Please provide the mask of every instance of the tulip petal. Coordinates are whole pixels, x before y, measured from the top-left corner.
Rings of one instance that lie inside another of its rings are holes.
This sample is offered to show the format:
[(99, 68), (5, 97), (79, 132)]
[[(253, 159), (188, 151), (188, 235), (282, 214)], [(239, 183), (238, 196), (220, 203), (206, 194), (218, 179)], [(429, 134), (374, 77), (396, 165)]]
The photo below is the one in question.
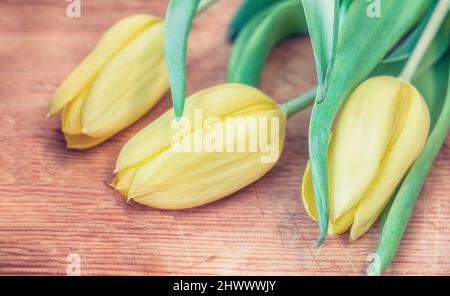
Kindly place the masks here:
[[(312, 183), (310, 167), (310, 162), (308, 161), (304, 174), (303, 178), (302, 187), (302, 198), (304, 206), (308, 213), (310, 217), (314, 219), (314, 222), (318, 220), (317, 208), (315, 202), (314, 192)], [(330, 221), (328, 229), (328, 235), (337, 235), (345, 232), (349, 229), (352, 224), (354, 219), (355, 211), (351, 210), (335, 221)]]
[(100, 72), (87, 95), (82, 112), (82, 118), (83, 132), (93, 137), (104, 137), (112, 135), (130, 125), (151, 109), (155, 105), (168, 89), (167, 69), (164, 62), (163, 39), (163, 33), (164, 27), (162, 23), (158, 23), (149, 28), (124, 48), (114, 57), (108, 63)]
[[(178, 209), (191, 208), (209, 203), (231, 194), (257, 180), (270, 170), (276, 163), (281, 152), (284, 141), (284, 134), (286, 118), (284, 112), (273, 108), (241, 114), (243, 120), (262, 117), (269, 118), (275, 118), (280, 121), (277, 127), (276, 139), (270, 138), (271, 132), (271, 127), (266, 129), (270, 141), (278, 141), (279, 146), (277, 155), (273, 162), (267, 163), (261, 162), (261, 157), (264, 153), (260, 151), (256, 152), (227, 152), (225, 148), (231, 145), (236, 147), (237, 137), (226, 137), (222, 145), (223, 152), (207, 152), (199, 153), (194, 151), (184, 152), (166, 149), (141, 166), (137, 169), (127, 196), (139, 203), (158, 208), (171, 209)], [(199, 129), (185, 137), (194, 142), (197, 133), (204, 132), (205, 139), (212, 130)], [(226, 129), (226, 121), (217, 121), (214, 126), (222, 126), (222, 131)], [(249, 129), (245, 129), (246, 140), (249, 136)], [(260, 125), (257, 130), (261, 131)]]
[(399, 107), (403, 105), (396, 98), (402, 90), (402, 83), (394, 77), (383, 76), (369, 79), (356, 88), (347, 101), (338, 119), (333, 138), (331, 139), (329, 155), (329, 175), (331, 220), (337, 219), (356, 206), (373, 181), (392, 140), (393, 134), (392, 128), (397, 120)]
[(109, 29), (102, 37), (90, 54), (72, 72), (62, 83), (56, 91), (51, 101), (49, 108), (49, 114), (52, 115), (56, 114), (62, 110), (64, 106), (77, 97), (94, 79), (104, 65), (124, 47), (135, 38), (141, 34), (143, 30), (155, 23), (162, 22), (159, 18), (147, 15), (135, 15), (126, 18), (118, 22)]
[(334, 221), (330, 221), (328, 229), (328, 234), (331, 235), (338, 235), (346, 232), (352, 225), (354, 221), (355, 213), (355, 209), (351, 209), (342, 216)]
[(88, 90), (85, 90), (75, 99), (67, 104), (63, 109), (61, 115), (61, 128), (64, 134), (71, 135), (77, 135), (82, 133), (81, 114), (82, 107)]
[(356, 213), (355, 220), (351, 230), (351, 238), (356, 239), (366, 232), (375, 221), (388, 202), (395, 189), (409, 168), (420, 153), (424, 146), (429, 132), (430, 119), (427, 105), (419, 92), (408, 82), (399, 80), (402, 86), (401, 98), (396, 99), (401, 102), (397, 107), (396, 112), (398, 115), (393, 128), (393, 137), (387, 153), (384, 158), (377, 175), (359, 203)]
[(185, 120), (186, 122), (191, 123), (190, 127), (181, 132), (178, 129), (170, 128), (175, 119), (173, 109), (167, 111), (157, 119), (143, 129), (130, 140), (121, 151), (116, 164), (116, 173), (120, 172), (130, 167), (136, 167), (146, 162), (165, 149), (170, 148), (171, 143), (191, 133), (196, 129), (203, 127), (203, 123), (195, 124), (194, 119), (194, 113), (200, 109), (204, 118), (213, 117), (223, 118), (247, 110), (254, 108), (264, 108), (271, 109), (278, 108), (276, 104), (262, 92), (252, 87), (239, 84), (223, 84), (199, 92), (187, 99), (181, 122)]
[[(261, 177), (272, 168), (273, 164), (261, 164), (257, 156), (251, 157), (242, 153), (233, 153), (233, 155), (226, 153), (213, 155), (203, 156), (199, 153), (193, 154), (181, 153), (177, 153), (177, 158), (169, 152), (164, 155), (165, 157), (160, 159), (168, 163), (170, 157), (171, 164), (175, 164), (182, 170), (183, 178), (179, 179), (180, 171), (177, 170), (178, 174), (174, 179), (173, 176), (163, 176), (166, 178), (153, 178), (151, 183), (147, 184), (143, 183), (145, 174), (152, 170), (152, 176), (159, 175), (158, 172), (164, 171), (168, 171), (167, 167), (161, 162), (158, 163), (150, 162), (151, 166), (147, 166), (140, 170), (136, 181), (140, 183), (133, 184), (131, 194), (139, 194), (131, 198), (137, 202), (152, 207), (166, 209), (185, 209), (203, 205), (227, 196), (252, 183)], [(204, 163), (208, 162), (208, 170), (201, 171), (195, 170), (199, 163)], [(148, 193), (140, 193), (135, 188), (144, 184)], [(178, 165), (183, 161), (183, 167)]]
[(67, 148), (74, 149), (85, 149), (93, 147), (107, 140), (107, 138), (93, 138), (83, 134), (73, 135), (64, 134), (65, 139), (67, 144)]
[(302, 198), (303, 204), (306, 210), (309, 215), (314, 221), (318, 221), (318, 217), (317, 208), (315, 202), (314, 192), (312, 183), (310, 166), (310, 162), (308, 161), (303, 177), (302, 184)]
[(128, 191), (131, 186), (136, 170), (131, 168), (129, 169), (124, 171), (120, 174), (116, 175), (116, 176), (113, 181), (112, 185), (120, 194), (124, 196), (128, 196)]

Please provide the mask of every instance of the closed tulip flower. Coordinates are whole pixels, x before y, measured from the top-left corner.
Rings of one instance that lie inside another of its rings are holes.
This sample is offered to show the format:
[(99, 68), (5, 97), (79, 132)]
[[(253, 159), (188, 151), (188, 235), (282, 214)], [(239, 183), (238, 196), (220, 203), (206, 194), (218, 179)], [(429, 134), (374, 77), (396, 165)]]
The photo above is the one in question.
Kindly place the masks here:
[(49, 108), (49, 115), (61, 114), (62, 128), (68, 148), (83, 149), (97, 145), (133, 123), (153, 107), (168, 89), (168, 80), (164, 58), (163, 37), (164, 25), (161, 19), (147, 15), (134, 15), (119, 21), (106, 32), (92, 51), (59, 86), (52, 99)]
[(199, 92), (187, 99), (183, 116), (178, 120), (174, 119), (173, 109), (169, 110), (134, 136), (123, 148), (117, 160), (113, 185), (123, 196), (140, 204), (163, 209), (183, 209), (204, 205), (229, 195), (257, 180), (270, 170), (278, 160), (284, 144), (286, 113), (273, 101), (262, 92), (252, 87), (238, 84), (223, 84)]
[[(382, 76), (369, 79), (356, 88), (346, 102), (337, 120), (335, 128), (330, 140), (328, 153), (330, 212), (329, 234), (339, 234), (345, 232), (351, 227), (350, 235), (351, 239), (356, 239), (365, 233), (376, 220), (390, 199), (400, 182), (423, 148), (427, 138), (429, 129), (429, 112), (426, 104), (421, 94), (409, 83), (396, 77)], [(302, 192), (304, 205), (310, 215), (317, 221), (317, 210), (315, 204), (309, 163), (303, 177)]]

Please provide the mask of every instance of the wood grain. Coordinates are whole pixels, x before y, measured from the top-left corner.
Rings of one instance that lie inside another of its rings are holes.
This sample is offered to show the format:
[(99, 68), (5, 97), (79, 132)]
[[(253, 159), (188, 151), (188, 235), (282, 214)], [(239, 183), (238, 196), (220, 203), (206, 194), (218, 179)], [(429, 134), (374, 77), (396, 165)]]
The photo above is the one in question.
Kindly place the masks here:
[[(69, 253), (78, 253), (81, 257), (81, 269), (83, 275), (192, 274), (199, 275), (278, 274), (365, 275), (367, 254), (373, 251), (378, 239), (378, 227), (373, 228), (360, 240), (350, 243), (346, 235), (328, 239), (324, 247), (314, 250), (313, 244), (318, 235), (317, 225), (309, 219), (299, 200), (300, 178), (307, 159), (307, 133), (309, 110), (290, 119), (284, 153), (278, 165), (262, 179), (228, 198), (207, 206), (185, 211), (161, 211), (128, 204), (106, 185), (111, 181), (115, 159), (121, 148), (131, 136), (170, 106), (170, 99), (168, 95), (147, 116), (106, 143), (92, 150), (79, 152), (67, 150), (57, 121), (45, 117), (49, 100), (56, 87), (90, 50), (104, 30), (117, 20), (132, 13), (152, 13), (163, 17), (167, 1), (145, 0), (110, 1), (106, 0), (82, 1), (82, 18), (68, 18), (65, 13), (67, 2), (62, 0), (0, 0), (0, 186), (0, 274), (65, 274), (67, 265), (66, 258)], [(431, 274), (450, 275), (450, 168), (449, 139), (447, 139), (424, 188), (399, 252), (387, 274)], [(225, 40), (225, 27), (238, 4), (237, 0), (224, 0), (195, 20), (189, 47), (188, 94), (223, 81), (230, 47)], [(314, 63), (308, 39), (304, 37), (286, 42), (274, 51), (264, 72), (262, 89), (275, 99), (282, 102), (307, 90), (315, 84)]]

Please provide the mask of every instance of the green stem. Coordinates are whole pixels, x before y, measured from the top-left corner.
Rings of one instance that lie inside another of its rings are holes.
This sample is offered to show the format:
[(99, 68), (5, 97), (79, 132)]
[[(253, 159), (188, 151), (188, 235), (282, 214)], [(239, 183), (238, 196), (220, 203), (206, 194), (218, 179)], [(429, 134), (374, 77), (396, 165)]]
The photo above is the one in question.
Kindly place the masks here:
[(450, 8), (450, 0), (440, 0), (434, 11), (432, 16), (426, 27), (424, 32), (418, 42), (411, 56), (402, 72), (399, 77), (407, 81), (411, 80), (419, 64), (430, 44), (434, 38), (445, 18)]
[(198, 8), (196, 13), (197, 15), (202, 13), (203, 12), (212, 5), (219, 0), (202, 0), (199, 4)]
[(281, 109), (284, 110), (287, 114), (288, 118), (292, 117), (292, 116), (314, 103), (315, 97), (316, 97), (317, 87), (316, 87), (297, 97), (282, 105), (281, 104)]

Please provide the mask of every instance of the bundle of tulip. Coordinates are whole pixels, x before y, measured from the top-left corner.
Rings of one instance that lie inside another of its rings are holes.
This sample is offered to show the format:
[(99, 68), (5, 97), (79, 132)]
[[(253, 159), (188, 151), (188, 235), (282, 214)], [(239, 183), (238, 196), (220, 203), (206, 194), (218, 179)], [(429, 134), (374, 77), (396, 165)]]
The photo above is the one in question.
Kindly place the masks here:
[[(302, 188), (303, 203), (310, 216), (319, 222), (320, 238), (317, 245), (322, 244), (327, 234), (340, 234), (350, 229), (351, 240), (362, 236), (381, 215), (381, 236), (377, 252), (378, 256), (371, 273), (378, 274), (384, 271), (395, 255), (422, 186), (433, 161), (445, 139), (450, 125), (449, 54), (450, 24), (450, 0), (387, 1), (380, 8), (381, 18), (367, 14), (368, 4), (364, 1), (340, 0), (245, 0), (229, 26), (229, 39), (234, 43), (228, 67), (227, 83), (198, 92), (185, 100), (186, 64), (186, 51), (190, 28), (196, 14), (206, 9), (215, 0), (170, 0), (164, 26), (161, 20), (151, 16), (131, 16), (117, 23), (104, 35), (95, 49), (69, 76), (57, 90), (51, 102), (49, 114), (62, 113), (62, 126), (69, 148), (84, 149), (101, 143), (145, 114), (167, 90), (170, 84), (173, 107), (133, 137), (122, 150), (117, 160), (113, 187), (129, 200), (153, 207), (167, 209), (183, 209), (204, 205), (231, 194), (260, 178), (274, 166), (282, 151), (288, 118), (312, 104), (309, 148), (310, 160), (304, 174)], [(280, 106), (256, 88), (267, 57), (274, 46), (290, 36), (309, 32), (317, 67), (318, 87)], [(250, 124), (240, 131), (245, 139), (257, 130), (272, 150), (271, 161), (263, 161), (266, 150), (243, 151), (227, 150), (240, 145), (237, 135), (227, 121), (238, 118)], [(203, 136), (210, 141), (203, 146), (207, 151), (186, 148)], [(209, 119), (193, 125), (199, 110)], [(188, 124), (180, 130), (174, 128), (184, 123)]]

